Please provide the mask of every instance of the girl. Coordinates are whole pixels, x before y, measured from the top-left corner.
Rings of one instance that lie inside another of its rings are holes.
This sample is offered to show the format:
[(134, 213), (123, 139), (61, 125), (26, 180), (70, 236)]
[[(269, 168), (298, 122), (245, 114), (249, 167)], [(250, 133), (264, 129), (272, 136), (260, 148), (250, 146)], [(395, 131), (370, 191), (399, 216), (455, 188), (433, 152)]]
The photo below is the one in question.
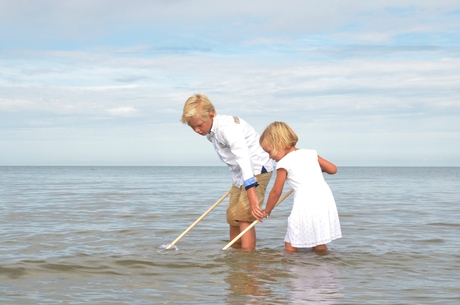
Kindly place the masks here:
[(317, 155), (316, 150), (299, 149), (295, 147), (298, 138), (294, 131), (284, 122), (272, 122), (265, 130), (260, 137), (261, 147), (268, 153), (270, 158), (277, 162), (277, 174), (264, 211), (264, 217), (268, 217), (271, 213), (282, 192), (285, 181), (294, 189), (295, 194), (293, 207), (288, 220), (288, 226), (285, 238), (285, 249), (296, 253), (297, 248), (312, 247), (313, 251), (327, 251), (326, 244), (342, 236), (338, 214), (334, 198), (328, 185), (325, 181), (322, 172), (334, 174), (338, 171), (335, 165)]

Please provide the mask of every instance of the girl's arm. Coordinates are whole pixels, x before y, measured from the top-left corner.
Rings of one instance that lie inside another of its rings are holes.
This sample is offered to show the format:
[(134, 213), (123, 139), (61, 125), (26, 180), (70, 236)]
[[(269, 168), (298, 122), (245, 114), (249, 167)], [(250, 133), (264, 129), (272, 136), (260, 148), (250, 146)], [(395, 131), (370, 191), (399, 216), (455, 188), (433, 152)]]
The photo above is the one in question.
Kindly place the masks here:
[(337, 171), (337, 167), (332, 163), (322, 158), (318, 155), (318, 161), (322, 171), (332, 175), (333, 173), (334, 175)]
[(276, 179), (268, 198), (264, 212), (266, 218), (270, 215), (270, 214), (281, 195), (283, 190), (284, 184), (287, 177), (287, 172), (284, 168), (281, 168), (277, 169), (277, 174)]

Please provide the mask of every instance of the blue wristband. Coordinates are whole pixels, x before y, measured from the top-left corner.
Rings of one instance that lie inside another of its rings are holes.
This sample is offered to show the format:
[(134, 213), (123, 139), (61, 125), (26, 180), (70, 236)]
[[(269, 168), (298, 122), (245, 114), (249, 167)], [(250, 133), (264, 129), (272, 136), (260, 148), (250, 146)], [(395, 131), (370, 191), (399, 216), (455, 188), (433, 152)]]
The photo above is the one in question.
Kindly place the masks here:
[(252, 178), (248, 179), (245, 181), (244, 182), (245, 189), (247, 190), (252, 187), (257, 187), (259, 185), (256, 179), (254, 178), (256, 177), (250, 177)]

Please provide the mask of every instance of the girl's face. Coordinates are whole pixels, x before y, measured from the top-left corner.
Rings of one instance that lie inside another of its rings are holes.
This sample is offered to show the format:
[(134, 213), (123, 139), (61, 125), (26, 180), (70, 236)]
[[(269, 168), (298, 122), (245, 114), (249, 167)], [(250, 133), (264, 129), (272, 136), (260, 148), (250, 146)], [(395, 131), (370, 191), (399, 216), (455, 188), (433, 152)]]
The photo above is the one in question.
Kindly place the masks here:
[(276, 154), (274, 153), (272, 148), (270, 148), (265, 142), (261, 144), (261, 148), (262, 147), (264, 151), (268, 153), (270, 158), (277, 162), (283, 158), (290, 150), (288, 149), (282, 149), (278, 148), (278, 150)]

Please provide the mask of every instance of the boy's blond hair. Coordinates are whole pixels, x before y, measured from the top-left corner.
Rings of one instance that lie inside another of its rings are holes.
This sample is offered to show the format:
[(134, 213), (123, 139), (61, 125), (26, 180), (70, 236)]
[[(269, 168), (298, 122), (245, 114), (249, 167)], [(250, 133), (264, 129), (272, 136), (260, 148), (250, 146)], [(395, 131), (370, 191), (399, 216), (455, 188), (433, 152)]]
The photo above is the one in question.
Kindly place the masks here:
[(261, 145), (264, 144), (270, 148), (274, 154), (277, 154), (279, 150), (283, 150), (291, 148), (295, 146), (298, 141), (298, 137), (291, 127), (285, 123), (276, 121), (266, 127), (266, 128), (260, 137), (259, 142)]
[(210, 114), (216, 114), (214, 106), (208, 98), (208, 97), (203, 94), (195, 94), (189, 98), (188, 98), (184, 106), (182, 115), (181, 122), (185, 124), (189, 122), (192, 118), (199, 117), (204, 121), (208, 120)]

